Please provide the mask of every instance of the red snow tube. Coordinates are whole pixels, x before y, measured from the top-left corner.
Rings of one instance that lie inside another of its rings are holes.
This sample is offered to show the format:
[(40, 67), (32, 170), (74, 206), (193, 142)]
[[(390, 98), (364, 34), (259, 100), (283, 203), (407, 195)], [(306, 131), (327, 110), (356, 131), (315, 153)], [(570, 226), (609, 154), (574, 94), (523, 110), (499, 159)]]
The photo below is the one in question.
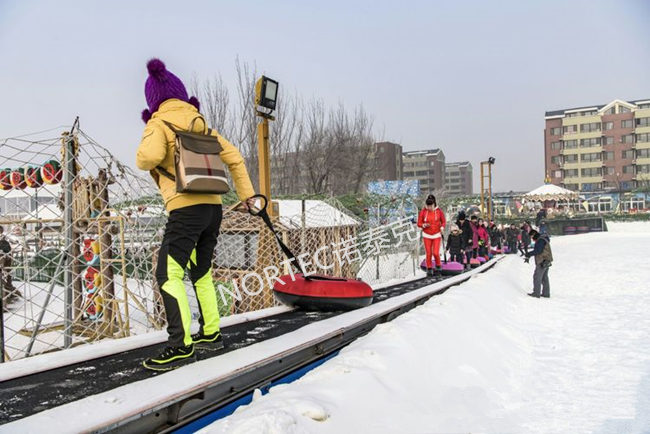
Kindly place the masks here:
[(292, 278), (290, 274), (278, 277), (285, 284), (275, 281), (273, 288), (276, 298), (284, 304), (310, 310), (322, 310), (326, 311), (349, 310), (368, 306), (372, 303), (373, 295), (373, 289), (366, 283), (358, 280), (339, 278), (334, 278), (330, 276), (316, 275), (309, 275), (307, 280), (302, 274), (298, 273)]
[(282, 303), (307, 309), (332, 311), (347, 310), (368, 306), (373, 302), (373, 290), (368, 284), (358, 280), (334, 277), (324, 275), (310, 274), (305, 277), (305, 273), (297, 263), (296, 257), (284, 243), (279, 235), (275, 230), (266, 210), (268, 199), (263, 195), (258, 194), (252, 198), (260, 198), (263, 204), (258, 211), (249, 208), (249, 214), (261, 217), (269, 229), (274, 235), (279, 246), (287, 258), (293, 259), (292, 265), (299, 271), (292, 276), (288, 275), (280, 276), (281, 283), (276, 280), (273, 286), (274, 294)]
[(474, 258), (470, 259), (470, 266), (471, 268), (475, 268), (482, 264), (481, 263), (477, 258)]

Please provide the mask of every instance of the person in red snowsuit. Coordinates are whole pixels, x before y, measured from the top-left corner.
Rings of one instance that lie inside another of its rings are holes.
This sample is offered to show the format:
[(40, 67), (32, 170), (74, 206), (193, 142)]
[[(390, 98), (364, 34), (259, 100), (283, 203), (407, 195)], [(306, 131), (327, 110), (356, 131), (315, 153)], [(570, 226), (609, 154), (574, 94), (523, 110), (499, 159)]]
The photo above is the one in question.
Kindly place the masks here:
[(418, 225), (422, 230), (424, 246), (425, 246), (427, 274), (429, 276), (433, 276), (434, 272), (432, 260), (432, 255), (435, 260), (436, 269), (434, 274), (440, 274), (441, 270), (440, 247), (442, 235), (446, 222), (443, 211), (437, 207), (436, 199), (434, 195), (429, 195), (426, 200), (426, 205), (421, 211), (418, 218)]

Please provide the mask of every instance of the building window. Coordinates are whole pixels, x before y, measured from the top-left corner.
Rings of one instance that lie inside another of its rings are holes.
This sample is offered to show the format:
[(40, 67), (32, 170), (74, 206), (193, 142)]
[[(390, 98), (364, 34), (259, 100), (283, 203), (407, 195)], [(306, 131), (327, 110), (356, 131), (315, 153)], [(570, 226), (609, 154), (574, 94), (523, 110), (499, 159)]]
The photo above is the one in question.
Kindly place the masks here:
[(602, 170), (601, 166), (596, 168), (587, 168), (581, 169), (581, 176), (585, 177), (589, 177), (602, 176)]
[(623, 173), (626, 174), (634, 174), (634, 166), (632, 165), (625, 165), (627, 166), (623, 166)]
[(580, 126), (580, 130), (581, 132), (585, 132), (600, 131), (601, 127), (601, 123), (599, 122), (595, 122), (597, 123), (591, 123), (581, 124)]
[(608, 175), (614, 175), (615, 173), (615, 168), (613, 167), (605, 167), (605, 174)]
[(621, 136), (621, 140), (620, 138), (621, 143), (632, 144), (634, 143), (634, 138), (636, 137), (632, 134), (627, 134), (629, 135), (625, 135)]
[(551, 163), (554, 164), (561, 164), (562, 162), (562, 156), (560, 155), (558, 156), (552, 156), (551, 159)]
[(557, 136), (562, 134), (562, 130), (561, 127), (555, 127), (550, 129), (551, 133), (549, 134)]
[(605, 122), (601, 125), (603, 125), (603, 130), (610, 130), (614, 128), (614, 122), (610, 121), (611, 122)]
[(630, 197), (630, 198), (623, 201), (622, 202), (622, 207), (624, 211), (628, 211), (633, 209), (638, 210), (640, 210), (645, 209), (646, 205), (645, 199), (642, 197)]
[(563, 129), (563, 133), (566, 134), (573, 134), (577, 133), (577, 125), (571, 125), (567, 126), (564, 126)]
[(578, 141), (576, 140), (566, 140), (564, 141), (563, 142), (564, 146), (563, 144), (564, 149), (570, 149), (577, 148), (578, 144)]
[(567, 178), (578, 177), (578, 169), (566, 169), (564, 172), (564, 176)]
[(636, 142), (639, 143), (645, 143), (650, 142), (650, 133), (643, 133), (641, 134), (636, 134)]
[(630, 119), (628, 120), (622, 120), (621, 123), (621, 128), (633, 128), (634, 124), (634, 120)]
[(603, 139), (605, 139), (604, 144), (607, 145), (612, 145), (614, 142), (614, 137), (612, 136), (607, 136)]
[(578, 191), (579, 189), (579, 184), (575, 183), (570, 183), (566, 184), (565, 182), (564, 187), (565, 188), (574, 191)]
[(645, 103), (643, 104), (639, 104), (638, 107), (640, 109), (645, 109), (650, 108), (650, 104), (649, 103)]
[(636, 121), (636, 126), (639, 127), (646, 127), (650, 126), (650, 117), (646, 117), (642, 118), (637, 118)]
[(616, 106), (614, 106), (612, 107), (605, 112), (605, 114), (615, 114), (616, 112)]
[(602, 157), (601, 153), (583, 153), (585, 154), (580, 154), (580, 159), (582, 162), (586, 162), (601, 161)]
[(636, 173), (639, 174), (650, 174), (650, 164), (645, 164), (643, 165), (637, 165), (636, 168)]
[[(595, 199), (590, 199), (588, 202), (588, 212), (608, 212), (612, 210), (612, 199), (608, 197), (602, 197)], [(584, 183), (583, 186), (584, 188)]]
[(607, 161), (614, 160), (614, 151), (607, 151), (603, 152), (603, 160)]
[(574, 112), (570, 113), (566, 113), (565, 116), (566, 118), (577, 117), (578, 115), (578, 113), (577, 112)]
[(627, 113), (631, 111), (631, 109), (627, 107), (621, 105), (620, 104), (618, 113)]
[(569, 155), (564, 155), (564, 159), (563, 157), (564, 163), (574, 163), (578, 162), (578, 154), (567, 154)]
[(586, 147), (599, 146), (601, 143), (601, 138), (590, 138), (588, 139), (580, 139), (580, 147)]
[(559, 141), (555, 142), (552, 142), (551, 145), (551, 149), (554, 150), (558, 150), (562, 149), (561, 142)]
[(639, 149), (637, 150), (636, 151), (636, 158), (650, 158), (650, 149)]
[(582, 186), (582, 190), (585, 191), (596, 191), (601, 189), (602, 188), (602, 184), (600, 182), (598, 183), (583, 183)]
[(632, 150), (623, 150), (622, 153), (622, 158), (625, 159), (633, 159), (635, 154), (634, 155), (634, 150), (630, 149)]

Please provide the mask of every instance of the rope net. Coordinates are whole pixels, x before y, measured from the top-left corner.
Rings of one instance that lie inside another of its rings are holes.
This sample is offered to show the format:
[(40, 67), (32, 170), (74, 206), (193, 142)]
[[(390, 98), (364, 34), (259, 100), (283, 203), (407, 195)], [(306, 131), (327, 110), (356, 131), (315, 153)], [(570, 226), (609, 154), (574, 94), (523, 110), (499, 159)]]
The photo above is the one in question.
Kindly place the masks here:
[[(122, 164), (83, 131), (77, 128), (73, 134), (64, 133), (60, 136), (8, 138), (0, 144), (0, 248), (2, 314), (4, 361), (12, 360), (107, 339), (116, 339), (163, 329), (166, 325), (163, 302), (154, 278), (157, 256), (167, 216), (157, 188), (150, 178)], [(410, 219), (403, 215), (382, 222), (358, 219), (334, 198), (324, 200), (282, 200), (275, 203), (276, 211), (271, 218), (282, 239), (303, 262), (307, 271), (379, 283), (415, 274), (419, 243)], [(236, 206), (224, 206), (223, 220), (213, 260), (213, 275), (221, 317), (276, 306), (272, 291), (273, 276), (290, 274), (291, 266), (261, 219), (239, 211)], [(194, 318), (198, 317), (198, 304), (188, 277), (186, 287)]]

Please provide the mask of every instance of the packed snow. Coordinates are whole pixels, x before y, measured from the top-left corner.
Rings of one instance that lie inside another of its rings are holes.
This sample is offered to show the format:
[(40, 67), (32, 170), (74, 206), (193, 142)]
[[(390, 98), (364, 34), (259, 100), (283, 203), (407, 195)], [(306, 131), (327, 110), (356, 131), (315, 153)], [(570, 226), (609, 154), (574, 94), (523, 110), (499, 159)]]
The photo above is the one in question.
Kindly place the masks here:
[(545, 433), (650, 433), (650, 269), (646, 252), (650, 241), (650, 223), (610, 223), (610, 232), (551, 238), (555, 261), (550, 271), (551, 299), (534, 299), (525, 294), (531, 291), (533, 264), (525, 264), (519, 256), (511, 255), (490, 271), (450, 290), (389, 323), (381, 325), (343, 350), (339, 355), (293, 383), (272, 388), (266, 396), (256, 395), (252, 404), (238, 409), (233, 415), (203, 429), (203, 433), (298, 433), (365, 432), (369, 433), (510, 432)]

